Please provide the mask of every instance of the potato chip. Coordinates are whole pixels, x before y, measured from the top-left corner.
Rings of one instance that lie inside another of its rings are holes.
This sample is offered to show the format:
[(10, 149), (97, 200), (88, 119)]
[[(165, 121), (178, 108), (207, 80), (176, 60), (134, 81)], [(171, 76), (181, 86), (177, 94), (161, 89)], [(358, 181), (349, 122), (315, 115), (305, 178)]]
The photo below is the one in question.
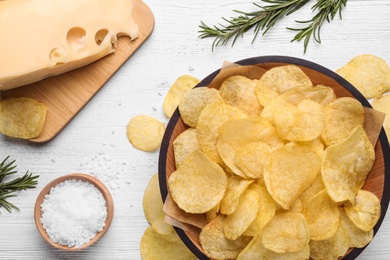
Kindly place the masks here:
[(234, 212), (226, 216), (224, 227), (224, 233), (227, 238), (231, 240), (234, 240), (241, 236), (254, 220), (256, 217), (260, 206), (259, 202), (260, 196), (261, 195), (252, 189), (246, 189), (240, 197), (238, 205)]
[(307, 246), (310, 240), (310, 236), (306, 221), (303, 215), (299, 213), (289, 212), (276, 214), (263, 229), (262, 236), (262, 242), (264, 247), (277, 253), (283, 253), (294, 252), (302, 250), (306, 246)]
[(315, 260), (334, 259), (339, 259), (339, 257), (344, 256), (347, 252), (350, 246), (350, 238), (348, 233), (343, 226), (344, 225), (340, 225), (336, 232), (331, 238), (324, 240), (314, 241), (316, 240), (311, 240), (309, 244), (310, 248), (310, 257)]
[(183, 75), (176, 79), (176, 80), (172, 85), (169, 90), (164, 100), (163, 105), (163, 109), (167, 117), (170, 118), (173, 114), (179, 104), (181, 99), (183, 95), (193, 88), (199, 83), (198, 79), (192, 76), (188, 75)]
[(314, 139), (318, 137), (322, 132), (324, 128), (324, 120), (325, 116), (324, 111), (321, 105), (316, 102), (309, 99), (304, 99), (295, 106), (290, 105), (282, 108), (275, 111), (274, 118), (274, 122), (279, 136), (287, 140), (292, 141), (309, 141)]
[(205, 107), (202, 111), (199, 117), (198, 122), (196, 129), (196, 135), (200, 146), (206, 155), (213, 161), (221, 165), (225, 165), (224, 164), (217, 150), (216, 146), (220, 127), (226, 122), (231, 119), (242, 118), (247, 117), (244, 113), (232, 107), (220, 102), (215, 102)]
[(147, 115), (137, 115), (132, 118), (129, 122), (127, 128), (127, 135), (128, 139), (133, 146), (137, 149), (144, 151), (153, 151), (160, 147), (163, 136), (165, 131), (165, 127), (163, 123), (152, 117)]
[(243, 111), (250, 116), (260, 116), (262, 107), (259, 103), (257, 98), (255, 94), (255, 89), (257, 81), (248, 78), (244, 76), (236, 75), (238, 76), (232, 76), (224, 80), (219, 89), (219, 92), (223, 99), (225, 103), (231, 106), (238, 108)]
[(363, 126), (364, 120), (364, 111), (363, 107), (359, 101), (353, 98), (347, 97), (342, 97), (329, 104), (324, 107), (325, 115), (325, 123), (324, 130), (321, 136), (324, 142), (327, 146), (337, 143), (345, 139), (352, 131), (356, 126)]
[(48, 108), (45, 104), (34, 99), (30, 98), (20, 97), (22, 98), (11, 98), (0, 101), (0, 132), (7, 136), (17, 138), (28, 139), (38, 137), (42, 132)]
[(225, 173), (221, 167), (212, 161), (201, 151), (197, 150), (189, 155), (179, 166), (176, 171), (172, 173), (167, 182), (170, 194), (179, 207), (188, 213), (204, 213), (215, 207), (221, 200), (225, 192), (227, 185), (227, 178)]
[(178, 106), (180, 113), (180, 115), (184, 123), (191, 127), (196, 127), (199, 116), (204, 107), (212, 103), (217, 102), (223, 102), (223, 100), (219, 93), (216, 89), (204, 87), (199, 87), (197, 88), (193, 88), (183, 95)]
[(360, 188), (363, 186), (367, 176), (371, 169), (375, 160), (375, 151), (364, 130), (361, 126), (357, 126), (353, 131), (345, 140), (329, 147), (325, 150), (321, 168), (322, 177), (327, 191), (331, 198), (336, 202), (342, 202), (349, 201), (353, 206), (355, 203), (355, 196)]
[(185, 260), (198, 259), (186, 246), (179, 238), (173, 241), (166, 240), (164, 236), (155, 232), (152, 227), (148, 227), (145, 231), (142, 237), (140, 244), (140, 248), (141, 256), (143, 260), (153, 260), (157, 259), (166, 260), (176, 259)]
[(253, 181), (254, 180), (244, 179), (236, 175), (232, 175), (228, 178), (228, 182), (226, 191), (223, 198), (222, 199), (220, 205), (220, 209), (221, 213), (226, 215), (231, 214), (235, 211), (238, 205), (240, 198), (242, 194)]
[(364, 231), (356, 226), (350, 219), (346, 214), (344, 210), (342, 208), (340, 218), (340, 225), (344, 225), (343, 226), (347, 232), (350, 238), (350, 247), (362, 248), (372, 241), (374, 232), (373, 233), (373, 228), (368, 231)]
[(389, 140), (390, 138), (390, 94), (388, 94), (384, 96), (379, 98), (374, 99), (371, 104), (374, 109), (382, 112), (386, 114), (383, 124), (384, 129), (388, 137)]
[(273, 125), (266, 119), (259, 117), (250, 117), (242, 119), (228, 121), (220, 127), (219, 134), (217, 141), (217, 149), (223, 161), (231, 170), (235, 174), (246, 179), (246, 176), (241, 169), (237, 167), (236, 162), (235, 154), (242, 147), (252, 142), (262, 141), (275, 147), (282, 146), (285, 142), (279, 138)]
[(174, 151), (175, 163), (176, 167), (190, 154), (195, 151), (201, 148), (200, 147), (196, 135), (196, 129), (192, 128), (188, 128), (179, 135), (176, 138), (173, 142)]
[(206, 219), (207, 223), (210, 223), (213, 219), (217, 217), (220, 210), (220, 203), (218, 203), (215, 207), (210, 210), (211, 211), (206, 212)]
[(344, 208), (347, 215), (356, 226), (362, 230), (367, 232), (374, 228), (379, 219), (381, 215), (381, 208), (380, 201), (377, 196), (369, 191), (360, 189), (357, 194), (356, 198), (356, 202), (354, 206), (345, 206)]
[(296, 87), (288, 90), (278, 96), (271, 101), (266, 105), (262, 111), (261, 116), (273, 122), (274, 122), (274, 111), (280, 110), (287, 106), (291, 105), (295, 106), (299, 104), (303, 99), (309, 99), (318, 103), (323, 106), (334, 101), (336, 98), (335, 94), (332, 88), (326, 86), (318, 85), (311, 87)]
[(339, 75), (343, 77), (358, 89), (367, 99), (371, 98), (380, 97), (384, 93), (390, 90), (390, 68), (386, 61), (379, 57), (369, 54), (362, 54), (364, 55), (359, 55), (350, 60), (348, 63), (336, 71)]
[(247, 246), (251, 239), (251, 237), (242, 236), (235, 240), (231, 240), (227, 238), (224, 233), (225, 215), (219, 215), (205, 226), (201, 231), (199, 237), (199, 241), (202, 248), (207, 256), (213, 259), (235, 259), (240, 252)]
[(324, 189), (325, 189), (321, 174), (319, 174), (310, 186), (302, 192), (299, 196), (299, 198), (302, 204), (303, 210), (311, 198), (313, 196)]
[(325, 145), (321, 138), (322, 137), (319, 137), (309, 141), (298, 141), (297, 144), (299, 145), (308, 147), (315, 152), (321, 159), (323, 156), (323, 154), (325, 149)]
[(297, 145), (293, 143), (290, 143), (283, 147), (282, 147), (271, 153), (270, 162), (266, 167), (264, 173), (264, 178), (266, 186), (273, 199), (285, 209), (289, 209), (291, 203), (295, 201), (304, 190), (309, 187), (316, 178), (320, 171), (321, 161), (317, 154), (307, 147)]
[(265, 73), (259, 80), (256, 87), (256, 94), (260, 104), (264, 106), (266, 105), (280, 94), (290, 89), (295, 87), (299, 87), (312, 86), (312, 83), (310, 79), (298, 66), (292, 65), (285, 65), (272, 68)]
[(325, 189), (315, 195), (311, 197), (302, 213), (305, 216), (310, 234), (311, 240), (323, 240), (328, 239), (333, 236), (336, 232), (338, 228), (340, 220), (340, 212), (339, 208), (335, 202), (330, 198)]
[(235, 157), (235, 165), (243, 172), (246, 177), (254, 179), (258, 179), (263, 177), (264, 165), (266, 165), (268, 161), (271, 151), (272, 153), (272, 148), (268, 144), (264, 142), (253, 142), (243, 146), (243, 147), (236, 152)]

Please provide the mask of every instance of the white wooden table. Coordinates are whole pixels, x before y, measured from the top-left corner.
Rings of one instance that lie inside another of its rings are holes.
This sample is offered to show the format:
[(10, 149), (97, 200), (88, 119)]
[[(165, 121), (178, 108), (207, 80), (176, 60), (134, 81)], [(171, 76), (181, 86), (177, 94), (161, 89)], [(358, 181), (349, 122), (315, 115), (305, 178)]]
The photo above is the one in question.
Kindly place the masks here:
[[(311, 41), (305, 55), (302, 43), (289, 43), (295, 34), (284, 27), (294, 26), (294, 19), (304, 20), (312, 17), (309, 6), (281, 21), (264, 37), (259, 37), (251, 46), (252, 32), (247, 33), (244, 38), (238, 40), (234, 46), (217, 47), (212, 53), (211, 48), (212, 39), (199, 39), (197, 31), (201, 20), (210, 25), (222, 22), (221, 16), (228, 17), (235, 15), (231, 10), (236, 9), (249, 11), (255, 9), (251, 1), (244, 0), (184, 1), (172, 1), (144, 0), (155, 15), (155, 29), (150, 38), (70, 123), (58, 136), (48, 143), (36, 144), (0, 136), (0, 160), (9, 155), (17, 161), (20, 176), (28, 170), (40, 175), (38, 188), (19, 193), (11, 202), (20, 207), (21, 211), (13, 211), (11, 215), (2, 208), (0, 218), (0, 259), (140, 259), (139, 243), (145, 229), (148, 225), (144, 217), (142, 206), (143, 193), (149, 179), (157, 171), (159, 151), (150, 153), (142, 152), (133, 148), (127, 140), (126, 129), (128, 121), (135, 115), (144, 114), (150, 115), (165, 123), (169, 122), (162, 111), (162, 104), (166, 93), (176, 78), (183, 74), (190, 74), (201, 79), (220, 67), (224, 60), (235, 61), (255, 56), (268, 55), (285, 55), (298, 57), (316, 62), (334, 71), (346, 63), (356, 55), (366, 53), (378, 55), (390, 63), (390, 2), (386, 0), (349, 0), (343, 15), (343, 20), (336, 19), (330, 24), (325, 24), (321, 30), (322, 44), (317, 44)], [(64, 252), (55, 249), (43, 241), (34, 224), (33, 211), (35, 200), (41, 189), (51, 180), (62, 175), (75, 172), (93, 174), (102, 180), (111, 190), (115, 204), (115, 214), (113, 222), (107, 234), (95, 245), (81, 252)], [(390, 218), (388, 213), (379, 231), (372, 242), (358, 258), (363, 259), (390, 259)]]

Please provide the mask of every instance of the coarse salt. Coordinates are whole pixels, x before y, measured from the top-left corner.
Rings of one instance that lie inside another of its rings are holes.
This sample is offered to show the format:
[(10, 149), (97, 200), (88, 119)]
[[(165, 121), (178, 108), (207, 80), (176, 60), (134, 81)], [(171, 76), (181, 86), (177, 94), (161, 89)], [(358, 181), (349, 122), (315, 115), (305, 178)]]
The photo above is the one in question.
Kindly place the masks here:
[(46, 195), (41, 206), (42, 217), (40, 220), (46, 232), (52, 241), (70, 247), (79, 247), (91, 240), (94, 236), (104, 228), (107, 214), (106, 202), (101, 192), (92, 184), (85, 181), (73, 179), (74, 180), (66, 180), (58, 184), (50, 189), (50, 193)]

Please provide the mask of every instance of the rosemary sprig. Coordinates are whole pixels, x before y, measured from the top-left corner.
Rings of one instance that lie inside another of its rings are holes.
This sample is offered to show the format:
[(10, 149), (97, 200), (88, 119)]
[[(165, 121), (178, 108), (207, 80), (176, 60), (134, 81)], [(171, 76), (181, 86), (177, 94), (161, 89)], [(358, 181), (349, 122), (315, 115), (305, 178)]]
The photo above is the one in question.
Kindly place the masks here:
[(15, 170), (16, 166), (15, 164), (14, 166), (15, 160), (11, 161), (12, 162), (6, 163), (10, 156), (7, 156), (0, 164), (0, 208), (2, 207), (6, 209), (10, 213), (12, 209), (19, 210), (15, 205), (7, 201), (10, 197), (16, 197), (15, 193), (19, 191), (24, 190), (35, 188), (38, 182), (37, 180), (40, 175), (33, 175), (27, 171), (24, 176), (11, 180), (7, 182), (4, 181), (6, 177), (18, 172)]
[[(267, 3), (269, 4), (264, 6), (256, 3), (252, 3), (261, 10), (250, 12), (245, 12), (237, 10), (232, 10), (240, 15), (237, 17), (232, 17), (229, 19), (222, 17), (222, 18), (228, 25), (219, 24), (211, 27), (207, 25), (202, 21), (200, 26), (201, 30), (197, 31), (200, 33), (199, 37), (201, 38), (216, 37), (212, 44), (212, 49), (219, 45), (226, 45), (232, 38), (232, 47), (239, 36), (243, 36), (247, 32), (254, 27), (254, 36), (252, 43), (255, 41), (260, 31), (263, 31), (262, 35), (264, 35), (281, 19), (296, 11), (306, 4), (310, 0), (261, 0), (262, 3)], [(304, 48), (305, 53), (311, 35), (314, 34), (315, 39), (319, 42), (320, 27), (325, 19), (329, 21), (334, 17), (337, 12), (341, 13), (342, 8), (346, 5), (347, 0), (317, 0), (317, 2), (312, 8), (313, 12), (318, 9), (318, 13), (311, 20), (305, 21), (296, 21), (299, 23), (311, 23), (308, 27), (300, 29), (287, 28), (291, 30), (299, 31), (292, 41), (299, 41), (305, 37)]]
[(316, 42), (321, 43), (320, 31), (321, 27), (325, 20), (329, 22), (339, 13), (340, 20), (342, 19), (341, 10), (346, 6), (347, 0), (318, 0), (316, 4), (312, 8), (313, 12), (318, 9), (318, 13), (311, 19), (306, 21), (296, 21), (297, 23), (308, 24), (308, 26), (303, 28), (286, 28), (290, 30), (298, 31), (298, 32), (292, 41), (300, 41), (304, 38), (304, 52), (306, 52), (307, 46), (312, 35)]

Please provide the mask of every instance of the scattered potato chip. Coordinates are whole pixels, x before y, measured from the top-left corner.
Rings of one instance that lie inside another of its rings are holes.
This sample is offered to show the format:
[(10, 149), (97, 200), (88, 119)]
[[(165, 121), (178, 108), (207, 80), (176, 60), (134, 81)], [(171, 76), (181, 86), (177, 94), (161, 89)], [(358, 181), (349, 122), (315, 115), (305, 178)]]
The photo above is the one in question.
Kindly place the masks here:
[(217, 89), (212, 88), (202, 87), (197, 88), (193, 88), (183, 95), (181, 99), (178, 107), (180, 112), (180, 115), (185, 124), (191, 127), (196, 127), (199, 116), (202, 110), (208, 105), (215, 102), (224, 102)]
[(148, 152), (155, 150), (160, 147), (163, 136), (165, 131), (165, 127), (163, 123), (152, 117), (147, 115), (137, 115), (132, 118), (129, 122), (127, 128), (127, 135), (128, 139), (133, 146), (137, 149)]
[(295, 106), (290, 106), (284, 107), (275, 111), (274, 121), (278, 134), (283, 138), (290, 141), (309, 141), (314, 139), (318, 137), (322, 132), (324, 128), (324, 120), (325, 116), (324, 111), (321, 105), (316, 102), (309, 99), (304, 99)]
[(324, 142), (328, 146), (343, 141), (352, 131), (356, 126), (363, 126), (364, 120), (364, 110), (362, 104), (357, 100), (353, 98), (347, 97), (342, 97), (329, 104), (324, 107), (325, 115), (325, 123), (324, 130), (321, 136)]
[(362, 248), (372, 241), (373, 237), (373, 229), (372, 229), (368, 231), (364, 231), (356, 226), (350, 219), (346, 214), (344, 210), (341, 210), (340, 223), (345, 229), (349, 235), (350, 239), (350, 247), (353, 247)]
[(176, 80), (170, 88), (164, 100), (163, 105), (163, 109), (167, 117), (170, 118), (173, 114), (179, 104), (181, 99), (183, 95), (193, 88), (199, 83), (198, 79), (192, 76), (188, 75), (183, 75), (176, 79)]
[(286, 212), (277, 214), (273, 217), (263, 229), (262, 238), (262, 242), (265, 248), (277, 253), (283, 253), (294, 252), (302, 250), (306, 246), (307, 246), (310, 240), (310, 235), (305, 218), (302, 214), (293, 212)]
[(386, 61), (379, 57), (369, 54), (362, 54), (364, 55), (359, 55), (350, 60), (346, 65), (337, 70), (338, 74), (343, 77), (358, 89), (367, 99), (372, 98), (380, 97), (384, 93), (390, 90), (390, 68)]
[(188, 128), (179, 135), (176, 138), (173, 142), (174, 152), (175, 163), (176, 167), (190, 154), (195, 151), (201, 148), (200, 147), (196, 135), (196, 129), (194, 128)]
[(367, 232), (374, 228), (379, 219), (381, 215), (381, 208), (380, 201), (377, 196), (369, 191), (364, 190), (360, 189), (357, 194), (356, 198), (356, 202), (354, 206), (345, 206), (344, 208), (347, 215), (356, 226), (362, 230)]
[(307, 222), (311, 240), (323, 240), (328, 239), (333, 236), (336, 232), (338, 228), (340, 220), (340, 212), (339, 208), (335, 202), (330, 198), (325, 189), (315, 195), (311, 197), (304, 209), (303, 214)]
[(179, 166), (176, 171), (172, 173), (167, 182), (170, 194), (179, 207), (188, 213), (204, 213), (215, 207), (221, 200), (225, 192), (227, 185), (227, 178), (225, 173), (221, 167), (212, 161), (201, 151), (197, 150), (189, 155), (184, 160)]
[(219, 89), (219, 92), (223, 99), (225, 103), (231, 106), (236, 107), (243, 111), (250, 116), (260, 116), (262, 107), (259, 103), (257, 98), (255, 94), (256, 80), (252, 80), (244, 76), (231, 76), (224, 80)]
[(215, 218), (202, 229), (199, 237), (199, 241), (204, 251), (207, 256), (213, 259), (235, 259), (242, 250), (247, 246), (252, 237), (242, 236), (235, 240), (231, 240), (227, 238), (224, 233), (225, 215), (219, 215)]
[(22, 97), (20, 98), (11, 98), (0, 101), (0, 132), (7, 136), (17, 138), (28, 139), (38, 137), (42, 132), (46, 116), (47, 110), (48, 109), (46, 105), (39, 101), (31, 98)]
[(273, 148), (271, 148), (267, 143), (259, 141), (261, 142), (252, 142), (245, 145), (235, 153), (235, 164), (243, 173), (246, 177), (254, 179), (259, 179), (263, 177), (264, 165), (266, 165), (271, 152)]
[(259, 80), (256, 87), (256, 94), (260, 104), (264, 106), (266, 105), (280, 94), (292, 88), (299, 87), (312, 86), (312, 83), (310, 79), (298, 66), (292, 65), (285, 65), (272, 68), (265, 73)]
[(311, 240), (309, 244), (310, 248), (310, 257), (315, 260), (332, 259), (339, 259), (339, 257), (344, 256), (348, 250), (350, 246), (350, 238), (348, 233), (343, 226), (344, 225), (340, 225), (336, 232), (331, 238), (324, 240), (314, 241), (316, 240)]
[(353, 132), (343, 141), (328, 147), (325, 151), (321, 168), (322, 177), (327, 191), (331, 198), (336, 202), (343, 202), (348, 201), (353, 205), (355, 205), (355, 196), (360, 188), (363, 186), (367, 176), (371, 169), (375, 160), (375, 151), (366, 134), (365, 130), (360, 125), (353, 130)]
[(253, 184), (253, 180), (248, 179), (244, 179), (240, 177), (235, 175), (231, 175), (228, 179), (227, 188), (223, 198), (222, 199), (220, 205), (220, 210), (222, 214), (227, 214), (225, 215), (231, 214), (235, 211), (238, 205), (240, 198), (242, 194), (248, 187), (252, 182)]
[(256, 190), (250, 189), (246, 189), (240, 197), (238, 205), (234, 212), (226, 216), (224, 227), (224, 233), (227, 238), (231, 240), (234, 240), (241, 236), (244, 232), (256, 218), (260, 205), (260, 194), (255, 191)]
[(271, 153), (270, 162), (265, 169), (264, 174), (265, 183), (269, 192), (276, 202), (281, 205), (284, 209), (288, 209), (293, 201), (295, 201), (303, 191), (311, 185), (316, 178), (320, 171), (321, 161), (317, 154), (307, 147), (297, 145), (293, 143), (290, 143), (283, 147), (282, 147)]
[(385, 131), (388, 137), (389, 140), (390, 138), (390, 94), (388, 94), (382, 97), (376, 98), (372, 101), (372, 107), (376, 110), (380, 111), (386, 114), (385, 119), (383, 125)]
[[(185, 260), (197, 259), (181, 240), (179, 238), (173, 241), (166, 240), (164, 236), (154, 231), (153, 227), (148, 227), (145, 231), (142, 237), (140, 244), (140, 248), (141, 256), (143, 260), (153, 260), (157, 259), (166, 260), (176, 259)], [(176, 237), (178, 235), (175, 233)]]

